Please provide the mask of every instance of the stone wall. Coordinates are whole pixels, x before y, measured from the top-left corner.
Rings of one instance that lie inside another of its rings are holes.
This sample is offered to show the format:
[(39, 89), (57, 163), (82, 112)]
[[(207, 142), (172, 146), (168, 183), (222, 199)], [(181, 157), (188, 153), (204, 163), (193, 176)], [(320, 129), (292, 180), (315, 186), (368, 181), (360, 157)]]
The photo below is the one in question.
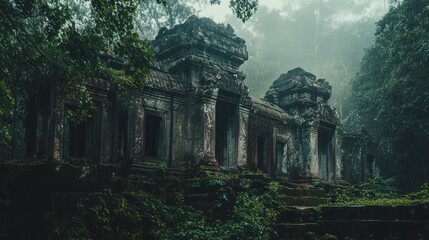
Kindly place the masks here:
[(300, 68), (288, 71), (273, 82), (264, 99), (251, 99), (244, 83), (245, 76), (238, 68), (248, 57), (244, 40), (235, 35), (231, 26), (216, 23), (206, 18), (191, 17), (186, 22), (171, 29), (162, 29), (152, 45), (155, 50), (155, 62), (151, 68), (143, 89), (130, 89), (125, 99), (115, 100), (114, 93), (103, 79), (91, 79), (88, 83), (95, 110), (91, 118), (78, 126), (72, 126), (65, 116), (65, 110), (73, 105), (73, 99), (61, 96), (51, 87), (49, 107), (45, 112), (38, 108), (36, 114), (27, 109), (26, 128), (22, 131), (15, 131), (16, 149), (25, 148), (32, 158), (44, 159), (49, 158), (58, 160), (83, 158), (92, 163), (125, 163), (144, 168), (153, 164), (163, 164), (175, 168), (192, 164), (202, 164), (212, 169), (234, 171), (260, 171), (273, 176), (295, 179), (321, 179), (325, 181), (334, 181), (342, 179), (342, 174), (352, 181), (364, 178), (353, 176), (356, 167), (361, 167), (365, 177), (370, 176), (365, 158), (358, 158), (362, 164), (358, 164), (357, 152), (362, 150), (349, 138), (342, 140), (343, 133), (337, 112), (327, 103), (333, 89), (328, 82)]

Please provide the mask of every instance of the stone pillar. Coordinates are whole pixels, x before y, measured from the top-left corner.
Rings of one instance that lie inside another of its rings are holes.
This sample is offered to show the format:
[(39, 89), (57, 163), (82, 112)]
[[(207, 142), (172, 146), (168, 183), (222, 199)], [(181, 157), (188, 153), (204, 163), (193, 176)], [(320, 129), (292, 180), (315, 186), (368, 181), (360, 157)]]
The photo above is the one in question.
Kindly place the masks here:
[(247, 158), (248, 148), (247, 150), (248, 144), (248, 133), (249, 121), (249, 117), (250, 109), (239, 106), (239, 129), (237, 156), (237, 162), (238, 168), (244, 170), (248, 168)]
[(114, 116), (112, 112), (113, 111), (109, 111), (109, 104), (105, 102), (103, 102), (101, 108), (101, 122), (102, 126), (101, 127), (101, 145), (100, 162), (103, 163), (107, 163), (113, 160), (114, 156), (112, 149), (114, 149), (113, 143), (112, 138), (113, 140), (113, 128), (115, 128), (115, 126), (113, 126), (113, 120)]
[(216, 131), (216, 104), (217, 90), (215, 90), (211, 96), (212, 97), (204, 96), (200, 105), (201, 111), (202, 131), (202, 148), (203, 154), (202, 158), (203, 164), (209, 167), (214, 167), (218, 169), (219, 165), (215, 157), (216, 137), (215, 139)]
[(128, 152), (129, 160), (134, 163), (142, 162), (143, 152), (143, 144), (144, 118), (144, 114), (143, 99), (139, 96), (133, 95), (130, 100), (130, 104), (128, 116), (129, 116), (128, 121), (129, 128), (128, 129), (128, 136), (129, 148)]
[(310, 177), (313, 178), (318, 178), (319, 176), (319, 168), (318, 149), (318, 127), (314, 126), (311, 129), (310, 137), (311, 147), (311, 153), (310, 172)]
[(334, 138), (335, 136), (335, 145), (334, 143), (335, 149), (335, 180), (340, 180), (343, 178), (341, 174), (343, 170), (342, 167), (343, 167), (342, 156), (342, 135), (343, 133), (341, 128), (337, 127), (335, 133)]
[(303, 155), (302, 156), (302, 168), (300, 172), (300, 177), (307, 178), (318, 178), (318, 173), (319, 169), (318, 164), (318, 127), (313, 125), (304, 127), (302, 131), (302, 144), (303, 142), (302, 151)]
[[(53, 117), (52, 115), (53, 121), (50, 122), (53, 124), (52, 141), (52, 152), (47, 152), (50, 154), (47, 156), (52, 156), (53, 161), (54, 160), (61, 160), (63, 157), (64, 148), (64, 144), (66, 144), (64, 141), (64, 120), (65, 116), (64, 113), (65, 109), (64, 103), (64, 99), (58, 96), (55, 96), (54, 100)], [(50, 147), (48, 147), (48, 151), (50, 151)]]

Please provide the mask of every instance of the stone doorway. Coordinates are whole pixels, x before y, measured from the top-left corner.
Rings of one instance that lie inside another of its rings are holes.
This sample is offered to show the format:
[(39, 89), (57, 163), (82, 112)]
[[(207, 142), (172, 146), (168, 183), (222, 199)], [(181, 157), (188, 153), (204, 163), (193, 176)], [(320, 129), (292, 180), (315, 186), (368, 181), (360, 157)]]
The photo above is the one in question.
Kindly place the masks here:
[(335, 145), (334, 141), (335, 131), (335, 127), (329, 124), (321, 123), (319, 127), (318, 134), (318, 174), (321, 179), (325, 181), (335, 181), (335, 169), (336, 171), (335, 162)]
[(155, 114), (147, 113), (145, 117), (145, 126), (144, 149), (144, 154), (146, 158), (150, 158), (156, 160), (161, 160), (159, 159), (162, 155), (162, 140), (163, 132), (162, 117)]
[(266, 171), (267, 173), (267, 141), (265, 137), (259, 136), (257, 138), (257, 146), (256, 150), (257, 154), (256, 153), (257, 159), (257, 169), (265, 173)]
[(238, 95), (225, 91), (219, 89), (218, 98), (216, 104), (215, 134), (216, 138), (215, 147), (215, 157), (218, 162), (220, 166), (230, 167), (235, 165), (237, 161), (238, 130), (238, 99), (239, 99)]
[(276, 145), (276, 159), (277, 167), (276, 174), (279, 175), (284, 175), (288, 174), (289, 169), (288, 168), (289, 163), (288, 152), (288, 146), (286, 142), (284, 142), (278, 141)]

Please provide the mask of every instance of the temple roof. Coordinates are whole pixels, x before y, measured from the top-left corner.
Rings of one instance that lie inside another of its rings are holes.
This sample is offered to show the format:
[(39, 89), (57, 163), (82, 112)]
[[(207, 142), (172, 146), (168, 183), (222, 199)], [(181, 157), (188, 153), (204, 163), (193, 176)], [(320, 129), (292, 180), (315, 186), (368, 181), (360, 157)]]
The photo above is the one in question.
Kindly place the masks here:
[(170, 29), (162, 28), (151, 45), (155, 48), (155, 58), (161, 65), (174, 66), (179, 62), (187, 59), (191, 57), (194, 59), (209, 59), (218, 64), (229, 67), (235, 70), (248, 59), (248, 54), (246, 49), (245, 42), (242, 38), (237, 37), (230, 25), (218, 24), (211, 19), (207, 18), (199, 18), (195, 16), (191, 16), (182, 24), (177, 25)]
[[(326, 103), (330, 97), (332, 92), (332, 88), (328, 82), (323, 79), (317, 79), (316, 81), (316, 76), (314, 74), (307, 72), (301, 68), (296, 68), (289, 71), (285, 74), (281, 74), (278, 79), (275, 80), (270, 88), (267, 92), (265, 98), (266, 99), (283, 107), (295, 103), (302, 102), (315, 101), (319, 101), (318, 99), (324, 99), (320, 100)], [(293, 96), (296, 94), (302, 94), (302, 92), (309, 95)]]
[(274, 104), (263, 99), (252, 98), (252, 107), (256, 113), (267, 116), (273, 118), (277, 120), (281, 120), (285, 121), (294, 119), (288, 113), (278, 106)]
[(184, 85), (180, 82), (178, 81), (179, 77), (154, 69), (150, 69), (150, 71), (145, 82), (145, 87), (149, 87), (152, 88), (166, 91), (171, 92), (177, 92), (184, 93), (185, 89)]

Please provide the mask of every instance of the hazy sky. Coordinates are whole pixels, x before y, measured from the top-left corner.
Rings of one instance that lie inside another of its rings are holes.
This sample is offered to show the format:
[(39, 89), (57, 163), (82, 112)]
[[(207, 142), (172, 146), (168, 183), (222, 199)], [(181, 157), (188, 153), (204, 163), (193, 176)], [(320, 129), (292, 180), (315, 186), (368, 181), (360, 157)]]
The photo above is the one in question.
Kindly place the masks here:
[[(362, 6), (362, 11), (358, 12), (349, 11), (345, 10), (337, 12), (333, 19), (339, 23), (344, 22), (346, 23), (349, 22), (359, 21), (369, 17), (373, 18), (377, 18), (383, 15), (388, 9), (388, 4), (389, 0), (342, 0), (345, 1), (349, 1), (354, 2)], [(201, 6), (199, 15), (213, 18), (217, 22), (225, 22), (225, 16), (233, 13), (229, 7), (229, 0), (222, 0), (220, 5), (206, 6)], [(290, 9), (296, 9), (304, 2), (319, 1), (328, 2), (333, 0), (260, 0), (259, 2), (261, 6), (265, 6), (270, 9), (277, 10), (282, 10), (286, 5)]]

